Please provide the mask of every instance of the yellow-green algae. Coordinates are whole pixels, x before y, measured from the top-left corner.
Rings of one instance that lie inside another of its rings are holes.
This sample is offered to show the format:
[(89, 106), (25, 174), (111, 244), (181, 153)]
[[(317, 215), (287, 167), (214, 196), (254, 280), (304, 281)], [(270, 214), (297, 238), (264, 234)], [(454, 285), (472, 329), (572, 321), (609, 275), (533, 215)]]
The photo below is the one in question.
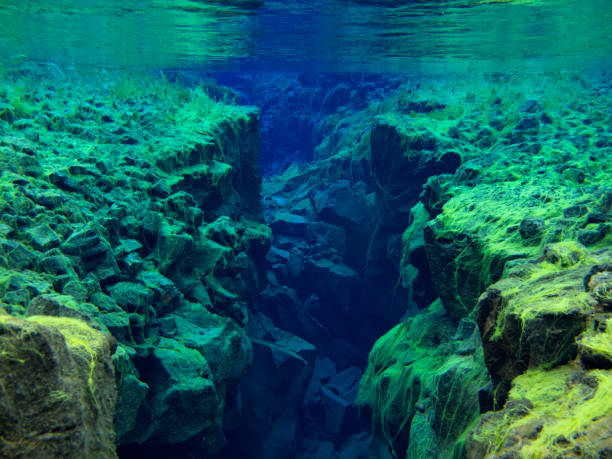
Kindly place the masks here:
[[(595, 458), (605, 456), (612, 442), (612, 335), (610, 328), (612, 313), (593, 291), (608, 280), (610, 255), (609, 250), (590, 251), (573, 241), (547, 245), (539, 262), (519, 263), (508, 271), (508, 277), (493, 285), (481, 299), (481, 305), (496, 291), (501, 292), (495, 313), (497, 322), (493, 324), (481, 317), (480, 322), (488, 362), (495, 362), (497, 357), (511, 349), (515, 353), (506, 355), (509, 367), (492, 366), (493, 378), (512, 379), (512, 387), (501, 411), (485, 414), (468, 439), (469, 457), (495, 457), (512, 454), (518, 457), (579, 457)], [(520, 336), (512, 330), (511, 320), (520, 323)], [(517, 374), (523, 365), (527, 368), (523, 374)], [(528, 348), (528, 355), (523, 354), (522, 347)], [(588, 282), (597, 276), (597, 282)], [(547, 318), (538, 322), (538, 316)]]
[(488, 444), (485, 457), (498, 457), (504, 454), (513, 454), (513, 457), (539, 458), (550, 457), (576, 457), (597, 458), (612, 442), (612, 372), (607, 370), (578, 370), (570, 365), (565, 365), (551, 370), (533, 369), (514, 379), (506, 407), (521, 402), (524, 407), (517, 413), (508, 408), (497, 418), (497, 422), (490, 422), (490, 418), (484, 418), (473, 434), (474, 440)]
[(609, 317), (599, 323), (596, 330), (584, 332), (578, 339), (577, 341), (582, 353), (588, 352), (608, 361), (612, 366), (612, 317)]
[(13, 316), (0, 309), (0, 362), (5, 372), (2, 376), (3, 397), (2, 401), (4, 413), (2, 420), (4, 432), (0, 437), (0, 453), (7, 457), (68, 455), (81, 454), (99, 457), (116, 457), (114, 441), (113, 419), (116, 397), (113, 368), (111, 364), (111, 354), (114, 350), (114, 340), (106, 334), (93, 328), (82, 320), (67, 317), (33, 316), (22, 319)]
[[(584, 314), (593, 308), (596, 302), (591, 293), (584, 290), (580, 282), (582, 276), (588, 268), (599, 261), (597, 256), (592, 254), (583, 246), (573, 241), (567, 241), (560, 243), (551, 244), (545, 247), (543, 258), (540, 262), (528, 265), (522, 270), (518, 270), (514, 275), (520, 277), (522, 281), (514, 283), (510, 288), (503, 290), (505, 306), (498, 318), (496, 329), (491, 339), (498, 339), (502, 331), (504, 318), (508, 314), (512, 314), (520, 318), (522, 324), (529, 320), (533, 320), (537, 315), (544, 314), (552, 315), (577, 313)], [(578, 272), (579, 267), (585, 268)], [(574, 266), (573, 270), (567, 269)]]
[(98, 330), (94, 329), (83, 320), (65, 317), (44, 316), (40, 315), (38, 316), (29, 316), (27, 320), (58, 329), (64, 337), (67, 346), (75, 358), (83, 359), (88, 362), (89, 372), (87, 380), (87, 384), (94, 401), (97, 405), (95, 389), (96, 385), (94, 379), (94, 375), (97, 365), (103, 365), (105, 349), (108, 349), (109, 336)]
[(436, 301), (425, 311), (400, 323), (380, 338), (375, 344), (369, 356), (367, 368), (362, 378), (356, 403), (360, 406), (371, 408), (374, 435), (382, 438), (389, 444), (395, 457), (450, 457), (462, 450), (462, 441), (466, 432), (478, 416), (478, 389), (488, 384), (488, 376), (483, 362), (482, 349), (476, 345), (469, 351), (461, 351), (470, 347), (473, 336), (452, 339), (455, 328), (451, 320), (445, 314), (440, 302)]
[[(457, 247), (462, 249), (441, 274), (450, 281), (452, 285), (440, 286), (446, 292), (454, 292), (454, 299), (461, 307), (463, 314), (469, 313), (475, 305), (475, 296), (501, 277), (506, 263), (514, 258), (536, 258), (548, 243), (561, 241), (575, 242), (584, 226), (583, 219), (564, 217), (564, 209), (582, 205), (586, 202), (591, 209), (597, 210), (597, 204), (589, 193), (570, 187), (553, 184), (547, 186), (543, 183), (529, 184), (517, 181), (501, 183), (484, 184), (474, 187), (456, 187), (452, 192), (455, 196), (445, 203), (440, 214), (432, 225), (437, 240), (458, 240)], [(526, 217), (537, 218), (544, 222), (542, 232), (531, 238), (524, 238), (519, 231), (521, 223)], [(596, 243), (589, 246), (594, 249), (612, 246), (612, 230)]]
[(87, 163), (92, 161), (92, 157), (101, 158), (117, 169), (113, 175), (129, 184), (132, 174), (143, 174), (138, 168), (124, 163), (119, 166), (123, 151), (157, 165), (168, 174), (167, 180), (181, 180), (181, 168), (203, 163), (206, 167), (198, 170), (198, 174), (212, 175), (211, 182), (216, 183), (222, 175), (219, 159), (223, 158), (219, 127), (224, 123), (232, 129), (235, 124), (246, 120), (253, 109), (235, 106), (230, 97), (226, 102), (216, 101), (200, 86), (191, 89), (169, 82), (165, 78), (144, 72), (108, 71), (77, 71), (65, 69), (53, 78), (53, 68), (2, 62), (0, 97), (0, 122), (19, 123), (19, 128), (0, 138), (0, 157), (16, 152), (35, 150), (37, 160), (45, 176), (70, 168), (87, 171)]

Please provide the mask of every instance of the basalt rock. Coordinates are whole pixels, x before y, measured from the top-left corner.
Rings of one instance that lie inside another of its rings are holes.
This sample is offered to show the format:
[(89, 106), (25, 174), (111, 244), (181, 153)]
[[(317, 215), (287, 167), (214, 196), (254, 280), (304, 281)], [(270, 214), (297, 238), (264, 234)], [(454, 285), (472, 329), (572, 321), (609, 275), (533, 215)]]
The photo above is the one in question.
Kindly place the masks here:
[(578, 351), (576, 339), (587, 327), (597, 313), (598, 305), (597, 297), (591, 292), (585, 291), (584, 280), (594, 266), (606, 262), (610, 257), (609, 253), (592, 255), (583, 247), (576, 243), (558, 243), (545, 246), (542, 260), (538, 262), (521, 261), (514, 264), (506, 277), (488, 288), (480, 298), (477, 306), (479, 326), (481, 330), (486, 362), (494, 382), (498, 406), (502, 406), (514, 378), (531, 368), (562, 365), (576, 358)]
[[(178, 458), (190, 448), (203, 455), (216, 454), (224, 446), (224, 415), (235, 418), (240, 381), (251, 363), (252, 348), (244, 330), (249, 298), (265, 287), (264, 264), (272, 233), (261, 222), (260, 177), (257, 158), (259, 141), (258, 113), (257, 109), (217, 104), (200, 90), (189, 90), (158, 80), (139, 79), (126, 96), (111, 80), (103, 97), (94, 83), (74, 73), (69, 80), (57, 80), (43, 67), (34, 67), (14, 73), (15, 79), (2, 78), (3, 88), (18, 85), (41, 103), (3, 121), (0, 145), (0, 296), (11, 313), (22, 315), (45, 314), (48, 321), (81, 319), (114, 335), (121, 345), (113, 358), (119, 395), (115, 421), (119, 454), (138, 457), (154, 450), (161, 454), (168, 449)], [(164, 101), (151, 99), (149, 89), (164, 86)], [(106, 457), (105, 453), (91, 455), (84, 446), (81, 454), (57, 453), (62, 456)], [(58, 115), (69, 102), (78, 113)], [(173, 103), (188, 94), (194, 104)], [(22, 123), (29, 123), (34, 130), (25, 132)], [(33, 455), (56, 456), (41, 450)], [(0, 103), (12, 106), (2, 94)], [(69, 361), (64, 372), (72, 372)]]
[(110, 336), (92, 328), (79, 319), (42, 316), (33, 316), (23, 320), (0, 311), (0, 381), (3, 389), (0, 395), (0, 428), (3, 440), (0, 446), (0, 455), (8, 457), (84, 457), (115, 458), (115, 434), (113, 426), (113, 418), (117, 394), (111, 357), (117, 342)]
[(297, 434), (299, 429), (304, 396), (313, 371), (316, 348), (301, 338), (274, 327), (270, 320), (261, 314), (256, 314), (249, 324), (249, 334), (253, 343), (254, 363), (249, 375), (244, 379), (243, 398), (243, 416), (244, 422), (235, 433), (235, 437), (230, 442), (229, 449), (232, 455), (251, 458), (266, 457), (289, 457), (295, 455)]
[(473, 322), (463, 321), (456, 330), (451, 318), (446, 314), (440, 302), (436, 301), (427, 309), (397, 325), (378, 340), (371, 351), (368, 361), (368, 366), (361, 381), (357, 401), (371, 416), (374, 436), (382, 443), (387, 443), (394, 454), (404, 457), (417, 457), (424, 454), (430, 457), (451, 457), (462, 450), (462, 437), (486, 405), (487, 396), (479, 401), (479, 392), (486, 393), (489, 379), (484, 362), (477, 328)]
[(456, 151), (452, 150), (448, 141), (438, 136), (419, 122), (414, 123), (407, 117), (400, 115), (396, 116), (385, 116), (378, 118), (372, 128), (371, 137), (371, 162), (378, 189), (377, 194), (377, 201), (382, 208), (385, 221), (394, 228), (401, 228), (406, 225), (409, 210), (417, 201), (422, 187), (431, 176), (454, 172), (461, 163), (461, 155)]

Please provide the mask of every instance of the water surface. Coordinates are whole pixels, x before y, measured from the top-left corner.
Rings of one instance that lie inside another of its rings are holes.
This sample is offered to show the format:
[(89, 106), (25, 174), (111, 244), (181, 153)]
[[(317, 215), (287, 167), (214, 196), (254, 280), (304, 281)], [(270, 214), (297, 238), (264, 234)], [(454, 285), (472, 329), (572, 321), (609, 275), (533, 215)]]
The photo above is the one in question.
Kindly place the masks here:
[(169, 67), (195, 67), (222, 70), (279, 70), (403, 72), (423, 69), (496, 71), (517, 69), (550, 70), (608, 66), (612, 55), (612, 3), (608, 0), (451, 0), (447, 1), (283, 0), (250, 1), (134, 0), (79, 1), (67, 0), (4, 0), (0, 6), (0, 56), (25, 55), (30, 58), (68, 63), (120, 66)]

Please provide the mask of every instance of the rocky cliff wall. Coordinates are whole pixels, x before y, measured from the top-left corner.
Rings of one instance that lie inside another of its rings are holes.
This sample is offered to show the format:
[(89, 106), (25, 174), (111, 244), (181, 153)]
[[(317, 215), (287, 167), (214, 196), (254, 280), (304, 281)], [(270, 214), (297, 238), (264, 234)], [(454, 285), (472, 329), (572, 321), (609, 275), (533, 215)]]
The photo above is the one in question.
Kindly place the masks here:
[[(259, 134), (257, 110), (216, 103), (201, 88), (189, 90), (148, 75), (113, 74), (103, 71), (80, 74), (50, 66), (3, 67), (0, 95), (0, 160), (3, 166), (0, 181), (0, 296), (11, 316), (36, 315), (84, 320), (117, 340), (112, 362), (104, 361), (115, 378), (108, 378), (91, 390), (118, 392), (114, 426), (105, 430), (106, 454), (111, 450), (108, 442), (116, 441), (120, 455), (151, 455), (216, 454), (225, 445), (224, 422), (239, 415), (240, 381), (252, 362), (252, 345), (246, 334), (247, 302), (264, 284), (263, 259), (269, 247), (270, 230), (261, 223), (260, 180), (257, 161)], [(54, 363), (57, 373), (72, 362), (67, 357)], [(22, 373), (37, 377), (37, 366), (21, 368)], [(47, 353), (63, 352), (60, 342)], [(41, 387), (42, 395), (57, 389)]]

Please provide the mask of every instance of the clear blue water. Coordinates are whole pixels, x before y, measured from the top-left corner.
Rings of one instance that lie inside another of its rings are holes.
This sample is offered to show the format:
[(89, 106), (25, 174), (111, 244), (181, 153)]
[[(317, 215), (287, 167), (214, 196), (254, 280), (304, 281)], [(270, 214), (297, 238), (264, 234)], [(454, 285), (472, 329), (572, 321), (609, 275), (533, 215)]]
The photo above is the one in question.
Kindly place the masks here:
[(431, 1), (368, 0), (268, 0), (264, 2), (230, 1), (154, 0), (142, 1), (4, 0), (0, 6), (0, 56), (24, 55), (34, 59), (86, 65), (169, 67), (193, 67), (223, 70), (277, 70), (404, 72), (436, 70), (443, 72), (451, 70), (476, 71), (579, 69), (609, 67), (612, 54), (612, 3), (608, 0), (442, 0)]
[[(73, 68), (151, 69), (168, 79), (191, 87), (204, 82), (212, 97), (260, 107), (259, 167), (268, 181), (292, 165), (337, 157), (367, 144), (371, 119), (380, 112), (424, 113), (455, 104), (456, 74), (474, 76), (474, 87), (458, 89), (457, 100), (465, 100), (467, 124), (455, 122), (453, 110), (447, 112), (450, 129), (432, 115), (433, 132), (457, 140), (460, 126), (471, 138), (459, 146), (479, 142), (483, 158), (498, 145), (486, 143), (503, 127), (519, 124), (518, 115), (550, 131), (549, 112), (561, 126), (554, 138), (550, 133), (547, 147), (582, 153), (580, 149), (595, 145), (597, 153), (607, 147), (605, 122), (610, 104), (594, 104), (592, 111), (586, 98), (609, 99), (612, 59), (612, 0), (159, 0), (0, 0), (0, 70), (4, 59), (12, 63), (29, 60), (53, 64), (40, 66), (62, 77)], [(226, 416), (228, 445), (220, 454), (220, 458), (286, 459), (289, 455), (265, 455), (252, 448), (258, 441), (300, 452), (299, 459), (322, 458), (316, 451), (329, 450), (328, 458), (356, 459), (349, 446), (370, 444), (370, 425), (347, 408), (345, 432), (326, 431), (324, 405), (314, 396), (327, 379), (346, 370), (363, 370), (372, 342), (401, 319), (403, 313), (385, 303), (389, 291), (396, 292), (404, 228), (390, 218), (379, 235), (372, 229), (358, 230), (345, 222), (352, 234), (346, 259), (335, 251), (334, 231), (329, 231), (330, 261), (349, 264), (364, 275), (357, 310), (344, 311), (333, 300), (315, 301), (301, 274), (287, 284), (295, 295), (295, 303), (281, 304), (276, 326), (312, 341), (321, 356), (329, 360), (318, 369), (322, 375), (312, 386), (309, 412), (302, 407), (303, 392), (296, 395), (296, 412), (286, 417), (279, 415), (274, 429), (265, 425), (267, 413), (256, 413), (260, 406), (249, 407), (259, 418), (238, 419), (242, 401), (233, 393), (227, 396)], [(437, 296), (424, 247), (412, 251), (408, 275), (414, 277), (406, 287), (406, 304), (424, 309)], [(197, 457), (203, 450), (200, 433), (178, 446), (147, 439), (142, 445), (132, 441), (120, 445), (119, 457)], [(275, 256), (290, 256), (285, 263), (294, 269), (324, 249), (286, 235)], [(282, 412), (282, 393), (270, 394), (266, 377), (275, 382), (279, 375), (255, 364), (253, 392), (268, 404)], [(356, 186), (355, 196), (374, 196), (372, 176), (369, 165), (349, 162), (356, 170), (357, 184), (343, 180), (331, 185), (344, 192)], [(263, 197), (268, 222), (289, 202), (282, 192)], [(566, 70), (597, 74), (599, 79), (591, 92), (582, 86), (581, 74), (558, 72)], [(580, 90), (568, 97), (556, 97), (555, 85)], [(528, 144), (511, 143), (507, 151), (523, 155)], [(308, 190), (308, 201), (331, 184), (325, 182)], [(264, 296), (259, 307), (272, 317), (277, 313)], [(401, 219), (410, 207), (399, 201), (394, 218)], [(378, 458), (391, 458), (387, 444), (371, 443), (383, 453)], [(471, 93), (478, 83), (485, 84), (482, 97)], [(329, 320), (328, 331), (319, 334), (320, 320)], [(296, 212), (308, 211), (307, 199), (297, 207)], [(142, 380), (158, 381), (147, 371), (143, 371)], [(309, 330), (311, 309), (318, 325)], [(26, 129), (28, 124), (18, 119), (16, 130)], [(278, 272), (286, 276), (284, 263), (277, 262)], [(543, 110), (537, 121), (529, 110)], [(571, 171), (575, 167), (569, 162), (558, 166)], [(15, 97), (9, 101), (20, 105), (22, 99)], [(363, 128), (356, 147), (357, 128)], [(566, 87), (565, 77), (576, 79)], [(345, 337), (337, 330), (347, 326)], [(227, 92), (216, 84), (234, 88)], [(369, 201), (363, 198), (361, 212)], [(544, 90), (550, 84), (552, 96)]]

